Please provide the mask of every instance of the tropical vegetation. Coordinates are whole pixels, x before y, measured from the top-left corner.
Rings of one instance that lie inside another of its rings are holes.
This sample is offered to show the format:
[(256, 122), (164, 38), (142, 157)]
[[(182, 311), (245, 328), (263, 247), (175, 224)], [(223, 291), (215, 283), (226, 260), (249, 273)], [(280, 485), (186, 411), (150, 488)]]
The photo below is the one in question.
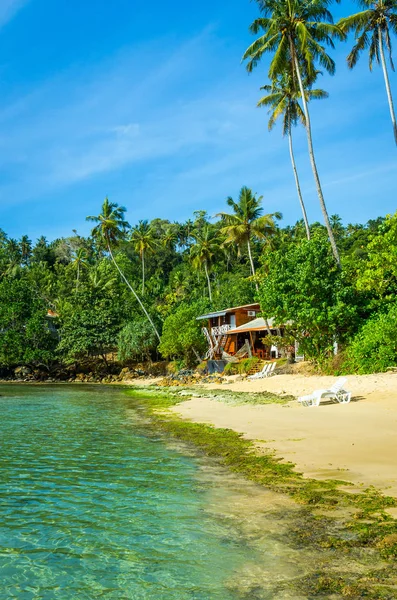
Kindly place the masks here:
[[(270, 131), (281, 121), (282, 134), (287, 137), (296, 189), (303, 218), (294, 225), (283, 225), (281, 211), (268, 211), (269, 193), (244, 186), (226, 199), (226, 206), (215, 217), (197, 209), (189, 219), (177, 223), (166, 219), (141, 220), (131, 227), (126, 217), (126, 208), (105, 197), (97, 215), (86, 217), (94, 225), (89, 235), (82, 236), (75, 229), (71, 236), (50, 241), (43, 235), (33, 243), (26, 234), (15, 240), (0, 230), (0, 368), (5, 376), (24, 365), (31, 370), (77, 370), (87, 363), (97, 363), (109, 370), (113, 364), (164, 358), (181, 361), (185, 365), (199, 364), (207, 346), (196, 317), (204, 312), (259, 301), (265, 321), (271, 317), (284, 327), (284, 340), (273, 340), (283, 345), (298, 341), (304, 355), (325, 370), (362, 372), (383, 371), (397, 364), (396, 326), (397, 304), (397, 213), (363, 223), (344, 224), (339, 216), (328, 212), (314, 150), (314, 135), (319, 131), (311, 121), (311, 100), (328, 98), (328, 93), (316, 84), (323, 71), (333, 76), (336, 66), (331, 54), (337, 41), (350, 41), (349, 32), (355, 37), (347, 62), (352, 69), (364, 51), (368, 52), (370, 69), (375, 61), (382, 67), (395, 139), (397, 144), (397, 127), (386, 54), (393, 72), (392, 39), (397, 33), (397, 0), (357, 0), (362, 11), (334, 23), (330, 0), (255, 0), (259, 13), (249, 29), (255, 38), (242, 56), (249, 72), (267, 61), (258, 106), (268, 108)], [(301, 185), (293, 143), (293, 128), (302, 126), (307, 137), (308, 153), (324, 223), (311, 222)], [(215, 203), (219, 211), (224, 199), (218, 198)]]

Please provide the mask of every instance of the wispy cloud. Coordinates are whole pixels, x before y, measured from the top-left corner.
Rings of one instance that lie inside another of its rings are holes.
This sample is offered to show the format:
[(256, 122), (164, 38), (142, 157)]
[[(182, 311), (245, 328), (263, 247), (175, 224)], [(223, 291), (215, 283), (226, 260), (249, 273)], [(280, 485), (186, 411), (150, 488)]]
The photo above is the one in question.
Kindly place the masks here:
[(0, 27), (4, 25), (13, 18), (20, 9), (30, 1), (28, 0), (0, 0)]
[[(286, 141), (278, 129), (268, 135), (266, 111), (255, 108), (263, 73), (248, 78), (236, 59), (229, 59), (230, 49), (222, 49), (212, 30), (208, 28), (188, 41), (160, 40), (129, 48), (94, 65), (76, 66), (35, 87), (24, 97), (1, 109), (0, 163), (1, 167), (0, 204), (4, 211), (18, 203), (27, 206), (53, 206), (54, 198), (67, 203), (63, 213), (70, 216), (53, 225), (53, 231), (60, 235), (92, 213), (106, 192), (131, 209), (129, 220), (159, 216), (167, 218), (187, 218), (196, 208), (206, 208), (211, 215), (220, 211), (227, 195), (236, 195), (243, 184), (264, 195), (266, 211), (282, 210), (288, 223), (300, 217)], [(332, 92), (330, 101), (313, 103), (312, 116), (316, 155), (330, 213), (340, 212), (347, 220), (363, 220), (382, 210), (373, 197), (379, 192), (386, 212), (393, 199), (392, 145), (389, 155), (385, 151), (390, 133), (387, 112), (384, 119), (375, 120), (373, 107), (383, 106), (383, 88), (374, 86), (367, 92), (367, 72), (358, 71), (354, 81), (347, 81), (343, 72), (341, 82), (324, 78), (324, 87)], [(303, 131), (295, 130), (295, 149), (302, 186), (311, 220), (321, 219)]]

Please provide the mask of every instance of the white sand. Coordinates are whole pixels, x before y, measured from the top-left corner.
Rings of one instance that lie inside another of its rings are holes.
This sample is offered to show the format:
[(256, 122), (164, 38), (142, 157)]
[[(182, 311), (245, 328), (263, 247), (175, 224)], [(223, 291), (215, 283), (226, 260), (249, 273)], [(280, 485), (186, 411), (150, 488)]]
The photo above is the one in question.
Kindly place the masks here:
[[(174, 412), (193, 421), (209, 423), (219, 427), (230, 428), (257, 442), (259, 446), (272, 449), (281, 457), (296, 464), (296, 470), (310, 477), (346, 480), (364, 488), (373, 485), (387, 494), (397, 496), (397, 374), (380, 374), (364, 376), (350, 376), (346, 387), (353, 392), (352, 402), (346, 405), (334, 404), (322, 404), (317, 408), (304, 408), (294, 401), (286, 405), (232, 405), (209, 398), (194, 398), (173, 408)], [(232, 381), (226, 385), (209, 384), (202, 387), (254, 392), (270, 391), (280, 394), (291, 394), (295, 396), (309, 393), (315, 389), (328, 387), (335, 381), (335, 377), (327, 377), (296, 375), (280, 375), (270, 379), (254, 381)]]

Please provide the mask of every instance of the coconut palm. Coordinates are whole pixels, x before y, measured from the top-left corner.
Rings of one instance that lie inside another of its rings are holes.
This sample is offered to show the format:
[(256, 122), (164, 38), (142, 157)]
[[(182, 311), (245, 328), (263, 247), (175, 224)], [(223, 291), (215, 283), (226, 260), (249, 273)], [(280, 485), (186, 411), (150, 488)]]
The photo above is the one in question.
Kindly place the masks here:
[(208, 224), (193, 232), (192, 236), (196, 243), (191, 247), (190, 254), (193, 266), (198, 270), (204, 269), (207, 281), (210, 302), (212, 303), (212, 292), (209, 272), (216, 257), (220, 250), (220, 243), (217, 235), (211, 227)]
[(132, 230), (130, 239), (136, 252), (139, 254), (142, 266), (142, 296), (145, 292), (145, 255), (154, 252), (156, 247), (156, 243), (153, 229), (149, 224), (147, 220), (141, 220)]
[(291, 73), (298, 85), (302, 101), (310, 160), (322, 212), (335, 259), (338, 265), (340, 264), (339, 254), (330, 224), (314, 154), (310, 117), (304, 87), (305, 76), (313, 81), (317, 71), (316, 63), (318, 63), (332, 75), (335, 71), (335, 63), (325, 50), (325, 46), (334, 47), (333, 36), (343, 40), (344, 35), (340, 28), (333, 23), (332, 16), (328, 9), (331, 0), (269, 0), (256, 0), (262, 15), (252, 23), (250, 29), (253, 34), (263, 33), (244, 53), (243, 60), (248, 60), (247, 69), (250, 73), (265, 54), (273, 54), (269, 69), (269, 77), (271, 81), (286, 73)]
[(355, 44), (347, 58), (348, 67), (352, 69), (356, 64), (363, 50), (368, 49), (369, 55), (369, 67), (371, 72), (374, 60), (382, 66), (393, 129), (395, 141), (397, 145), (397, 125), (385, 56), (385, 49), (388, 54), (392, 70), (394, 71), (391, 46), (390, 33), (397, 34), (397, 0), (358, 0), (358, 4), (365, 10), (340, 20), (338, 24), (345, 33), (354, 31), (355, 39)]
[(179, 225), (176, 223), (169, 223), (163, 230), (161, 237), (161, 244), (164, 248), (174, 252), (178, 242), (178, 237)]
[[(232, 244), (237, 246), (241, 253), (242, 248), (247, 247), (248, 254), (252, 276), (255, 276), (255, 268), (252, 255), (251, 242), (254, 239), (264, 239), (273, 235), (276, 231), (275, 219), (281, 219), (282, 215), (278, 212), (275, 213), (262, 215), (264, 209), (261, 207), (263, 196), (257, 197), (250, 188), (243, 186), (240, 192), (238, 202), (236, 202), (229, 196), (226, 201), (233, 210), (232, 214), (223, 212), (216, 214), (224, 220), (224, 225), (219, 232), (226, 236), (225, 244)], [(258, 285), (256, 282), (256, 288), (258, 291)]]
[(116, 247), (121, 241), (125, 239), (126, 231), (130, 224), (124, 218), (126, 207), (121, 207), (114, 203), (110, 202), (106, 196), (102, 206), (102, 212), (97, 216), (90, 216), (86, 217), (86, 221), (91, 221), (98, 224), (93, 228), (91, 235), (98, 240), (100, 244), (104, 245), (121, 277), (133, 294), (151, 325), (160, 342), (160, 336), (151, 318), (139, 297), (123, 273), (113, 255), (112, 248)]
[[(278, 118), (282, 116), (282, 127), (284, 136), (288, 136), (290, 156), (297, 190), (298, 196), (302, 211), (306, 231), (307, 239), (310, 240), (310, 230), (306, 210), (302, 196), (298, 174), (294, 155), (292, 137), (292, 127), (297, 125), (298, 121), (305, 125), (305, 116), (299, 101), (300, 97), (300, 92), (291, 73), (278, 77), (273, 81), (272, 85), (265, 85), (261, 89), (269, 93), (258, 101), (258, 106), (268, 107), (270, 116), (268, 124), (269, 131), (273, 129)], [(308, 101), (314, 98), (325, 98), (329, 96), (324, 90), (318, 89), (311, 89), (306, 83), (305, 88), (306, 101)]]

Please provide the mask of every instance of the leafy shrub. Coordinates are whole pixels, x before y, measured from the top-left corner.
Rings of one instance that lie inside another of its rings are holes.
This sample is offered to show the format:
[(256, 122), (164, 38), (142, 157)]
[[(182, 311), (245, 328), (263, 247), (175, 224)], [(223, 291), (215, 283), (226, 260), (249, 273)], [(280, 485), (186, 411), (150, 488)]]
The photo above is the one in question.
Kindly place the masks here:
[(261, 360), (256, 357), (252, 357), (250, 358), (244, 359), (238, 363), (237, 368), (238, 366), (238, 372), (241, 374), (245, 374), (249, 372), (253, 367), (257, 365), (260, 361)]
[(196, 369), (199, 374), (204, 375), (207, 371), (207, 363), (206, 361), (202, 361), (197, 367), (197, 369)]
[(188, 304), (182, 304), (170, 315), (165, 320), (159, 348), (162, 355), (166, 358), (183, 358), (188, 366), (195, 364), (198, 356), (204, 352), (207, 347), (207, 342), (201, 330), (202, 326), (201, 322), (196, 320), (196, 317), (206, 310), (206, 305), (202, 302)]
[(151, 325), (144, 319), (137, 319), (127, 324), (121, 331), (118, 338), (118, 356), (120, 361), (135, 360), (145, 360), (150, 358), (150, 353), (156, 348), (157, 342), (157, 338)]
[(187, 365), (185, 361), (182, 359), (178, 359), (180, 360), (175, 360), (168, 363), (167, 368), (167, 373), (171, 375), (177, 374), (180, 370), (186, 369)]
[(242, 360), (238, 363), (228, 363), (225, 368), (224, 373), (225, 375), (244, 374), (248, 373), (254, 366), (261, 361), (256, 357), (247, 358)]
[(385, 372), (388, 367), (397, 365), (397, 304), (393, 304), (387, 312), (377, 314), (367, 321), (355, 337), (347, 349), (346, 354), (347, 355), (344, 370), (355, 372), (362, 374), (378, 372)]
[(238, 363), (235, 363), (231, 362), (226, 364), (225, 368), (223, 373), (226, 375), (234, 375), (238, 373)]

